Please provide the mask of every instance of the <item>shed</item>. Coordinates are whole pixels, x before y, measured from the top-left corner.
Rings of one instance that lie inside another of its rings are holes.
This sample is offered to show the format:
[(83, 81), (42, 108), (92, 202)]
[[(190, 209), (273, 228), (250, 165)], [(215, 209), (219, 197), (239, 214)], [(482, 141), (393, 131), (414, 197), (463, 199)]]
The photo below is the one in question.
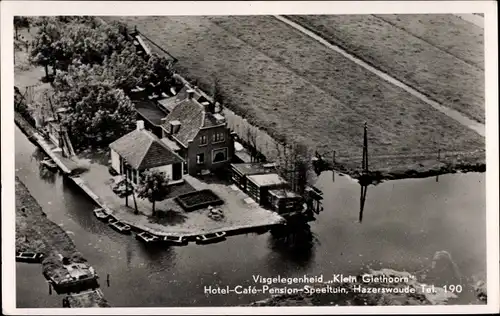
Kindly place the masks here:
[(261, 174), (251, 175), (247, 176), (247, 193), (258, 203), (263, 206), (269, 206), (269, 191), (275, 189), (283, 189), (288, 187), (288, 183), (281, 177), (275, 173), (269, 173), (265, 174)]
[(272, 209), (280, 214), (284, 214), (303, 209), (303, 198), (298, 194), (292, 191), (285, 189), (277, 189), (275, 190), (269, 190), (269, 203)]
[(275, 164), (271, 163), (234, 163), (230, 165), (231, 175), (231, 180), (242, 189), (246, 192), (247, 186), (247, 176), (253, 175), (264, 174), (275, 173)]

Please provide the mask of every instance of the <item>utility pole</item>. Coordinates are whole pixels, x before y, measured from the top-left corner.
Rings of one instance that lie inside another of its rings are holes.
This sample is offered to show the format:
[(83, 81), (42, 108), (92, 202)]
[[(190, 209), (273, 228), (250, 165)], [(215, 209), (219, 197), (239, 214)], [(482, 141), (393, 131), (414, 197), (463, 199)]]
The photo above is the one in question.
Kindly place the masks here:
[(128, 165), (124, 164), (125, 174), (125, 193), (126, 205), (128, 208), (128, 177), (127, 166)]
[(365, 122), (364, 125), (364, 134), (363, 149), (363, 153), (362, 168), (364, 172), (368, 172), (368, 148), (367, 129), (367, 122)]
[(336, 152), (334, 149), (333, 153), (332, 164), (332, 179), (334, 183), (335, 180), (335, 173), (336, 157)]

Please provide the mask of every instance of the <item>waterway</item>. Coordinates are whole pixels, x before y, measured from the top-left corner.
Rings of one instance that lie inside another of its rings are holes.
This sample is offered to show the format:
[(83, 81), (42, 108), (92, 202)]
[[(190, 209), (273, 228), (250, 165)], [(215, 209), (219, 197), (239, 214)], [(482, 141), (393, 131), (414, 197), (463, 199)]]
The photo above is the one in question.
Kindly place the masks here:
[[(464, 291), (455, 303), (465, 304), (476, 301), (469, 285), (477, 278), (485, 280), (486, 266), (486, 249), (485, 174), (474, 173), (447, 175), (434, 178), (391, 181), (367, 188), (363, 211), (360, 217), (361, 186), (349, 178), (335, 175), (335, 182), (330, 171), (319, 175), (317, 186), (325, 192), (324, 209), (309, 226), (313, 235), (311, 248), (286, 247), (270, 234), (259, 235), (251, 234), (229, 237), (225, 242), (203, 246), (192, 244), (186, 247), (164, 248), (145, 247), (131, 236), (120, 235), (92, 216), (93, 203), (81, 190), (61, 175), (39, 170), (39, 161), (44, 155), (15, 127), (16, 173), (43, 208), (49, 218), (67, 231), (78, 249), (101, 276), (100, 284), (106, 298), (113, 307), (226, 306), (234, 306), (269, 297), (269, 295), (208, 295), (204, 293), (204, 286), (218, 286), (255, 285), (252, 275), (291, 277), (322, 274), (326, 277), (334, 273), (355, 274), (368, 267), (415, 271), (431, 266), (434, 253), (444, 250), (452, 259), (436, 266), (438, 273), (430, 273), (428, 279), (441, 284), (462, 282)], [(47, 283), (31, 281), (37, 271), (26, 265), (17, 265), (17, 307), (51, 307), (61, 299), (48, 295)], [(106, 282), (106, 274), (110, 274), (110, 283)]]

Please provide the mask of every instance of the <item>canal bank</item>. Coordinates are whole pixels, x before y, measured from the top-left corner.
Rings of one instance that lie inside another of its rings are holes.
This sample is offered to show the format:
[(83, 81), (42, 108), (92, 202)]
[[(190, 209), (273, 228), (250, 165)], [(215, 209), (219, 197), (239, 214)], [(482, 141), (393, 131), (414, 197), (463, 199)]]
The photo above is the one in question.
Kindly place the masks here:
[(109, 182), (111, 178), (108, 172), (108, 168), (102, 164), (85, 161), (76, 157), (71, 159), (63, 157), (60, 151), (55, 151), (55, 146), (38, 133), (26, 120), (16, 112), (15, 121), (17, 126), (26, 134), (29, 139), (40, 147), (57, 165), (68, 178), (79, 187), (101, 208), (118, 220), (130, 226), (137, 231), (145, 231), (158, 236), (182, 237), (188, 240), (194, 240), (197, 236), (221, 232), (233, 235), (266, 229), (286, 223), (284, 219), (276, 213), (265, 209), (256, 204), (247, 204), (243, 202), (248, 196), (239, 190), (232, 190), (228, 186), (216, 184), (209, 184), (188, 175), (184, 176), (186, 182), (197, 190), (209, 189), (224, 199), (224, 205), (220, 207), (225, 215), (225, 220), (220, 224), (195, 212), (184, 213), (175, 202), (168, 199), (156, 203), (159, 210), (162, 206), (165, 210), (178, 210), (184, 219), (176, 224), (171, 222), (167, 225), (157, 224), (151, 221), (151, 215), (144, 212), (152, 207), (140, 198), (135, 201), (143, 211), (136, 214), (133, 209), (123, 204), (123, 199), (117, 197), (111, 189)]
[[(87, 264), (86, 260), (76, 248), (73, 242), (66, 232), (56, 224), (48, 219), (44, 211), (30, 193), (24, 184), (16, 177), (15, 183), (16, 201), (16, 251), (21, 252), (25, 251), (44, 254), (41, 273), (47, 278), (58, 276), (63, 274), (64, 266), (59, 263), (58, 256), (62, 256), (66, 258), (73, 264)], [(81, 301), (78, 296), (69, 307), (109, 307), (107, 301), (101, 296), (98, 300), (90, 301)], [(52, 292), (51, 285), (49, 285), (49, 292)]]
[[(235, 236), (222, 243), (203, 246), (192, 244), (185, 247), (160, 248), (148, 247), (129, 237), (117, 233), (95, 218), (91, 210), (96, 206), (73, 182), (59, 174), (38, 172), (39, 162), (45, 155), (16, 127), (16, 173), (47, 213), (47, 217), (68, 232), (77, 247), (92, 266), (103, 275), (111, 275), (110, 284), (101, 284), (101, 289), (110, 304), (117, 307), (149, 307), (236, 306), (266, 299), (270, 295), (207, 295), (203, 288), (210, 285), (231, 286), (254, 286), (253, 275), (272, 277), (279, 275), (290, 277), (338, 273), (356, 275), (369, 268), (378, 270), (387, 267), (400, 271), (418, 271), (432, 266), (434, 253), (442, 249), (452, 254), (427, 275), (428, 283), (440, 284), (461, 282), (465, 290), (448, 304), (478, 304), (472, 284), (486, 277), (486, 237), (483, 232), (486, 219), (485, 204), (485, 175), (476, 173), (445, 175), (438, 178), (397, 180), (368, 187), (360, 223), (360, 185), (348, 178), (336, 174), (333, 182), (331, 172), (321, 173), (316, 184), (325, 194), (324, 209), (300, 236), (290, 233), (287, 241), (270, 234), (259, 235), (253, 234)], [(24, 307), (42, 303), (44, 298), (28, 303), (30, 297), (38, 297), (34, 288), (25, 283), (18, 282), (18, 297), (25, 297)], [(299, 248), (291, 242), (294, 238), (307, 239), (307, 246)], [(453, 264), (457, 266), (461, 279), (454, 276)], [(50, 305), (48, 301), (39, 307)]]

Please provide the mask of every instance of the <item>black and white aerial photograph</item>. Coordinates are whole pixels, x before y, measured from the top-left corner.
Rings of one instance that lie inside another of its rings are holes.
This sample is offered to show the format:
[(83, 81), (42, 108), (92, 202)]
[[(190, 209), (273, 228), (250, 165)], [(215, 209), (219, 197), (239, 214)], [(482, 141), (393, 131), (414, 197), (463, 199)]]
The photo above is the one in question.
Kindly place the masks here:
[[(401, 306), (401, 313), (410, 312), (409, 305), (482, 311), (498, 307), (498, 186), (498, 161), (489, 160), (486, 174), (486, 157), (498, 159), (498, 89), (497, 83), (497, 56), (488, 62), (486, 44), (497, 46), (496, 25), (488, 25), (488, 14), (496, 14), (496, 2), (475, 1), (477, 10), (461, 9), (464, 13), (379, 13), (309, 13), (277, 14), (272, 9), (256, 15), (254, 7), (233, 3), (236, 14), (186, 14), (187, 5), (165, 2), (110, 2), (106, 12), (87, 13), (92, 3), (74, 3), (82, 13), (48, 14), (48, 9), (19, 14), (24, 9), (10, 1), (2, 5), (2, 32), (2, 259), (3, 279), (8, 276), (9, 313), (55, 311), (60, 308), (101, 308), (96, 313), (107, 313), (119, 308), (155, 308), (194, 307), (211, 314), (210, 308), (239, 307), (258, 313), (263, 307), (311, 307), (310, 312), (330, 312), (349, 305), (360, 314), (381, 306)], [(336, 4), (327, 1), (321, 3), (327, 12)], [(43, 0), (23, 3), (43, 8)]]

